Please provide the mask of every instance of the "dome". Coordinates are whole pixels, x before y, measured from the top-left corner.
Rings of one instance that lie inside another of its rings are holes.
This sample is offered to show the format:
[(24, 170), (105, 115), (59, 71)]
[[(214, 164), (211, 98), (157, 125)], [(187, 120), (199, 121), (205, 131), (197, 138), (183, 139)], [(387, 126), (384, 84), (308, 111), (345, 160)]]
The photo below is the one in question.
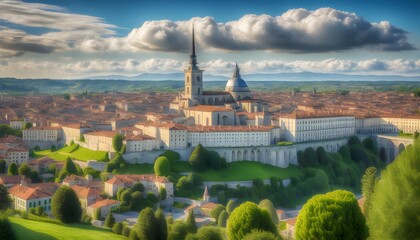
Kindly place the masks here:
[(235, 70), (233, 74), (231, 79), (229, 79), (226, 85), (225, 90), (225, 91), (232, 92), (249, 92), (249, 89), (247, 83), (241, 78), (238, 65), (236, 64)]

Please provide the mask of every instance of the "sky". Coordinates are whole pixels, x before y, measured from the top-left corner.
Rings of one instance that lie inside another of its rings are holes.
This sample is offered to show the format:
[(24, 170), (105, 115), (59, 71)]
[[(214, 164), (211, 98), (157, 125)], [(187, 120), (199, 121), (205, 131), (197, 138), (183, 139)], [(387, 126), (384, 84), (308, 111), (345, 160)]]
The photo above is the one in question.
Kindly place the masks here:
[(85, 78), (90, 76), (123, 75), (131, 76), (143, 73), (172, 73), (182, 71), (187, 65), (191, 42), (191, 29), (194, 24), (199, 66), (205, 70), (205, 74), (230, 76), (236, 61), (244, 74), (269, 73), (310, 72), (373, 75), (395, 75), (420, 76), (420, 36), (419, 19), (420, 1), (396, 0), (392, 1), (378, 0), (229, 0), (219, 1), (155, 0), (151, 1), (135, 0), (0, 0), (0, 77), (70, 79)]

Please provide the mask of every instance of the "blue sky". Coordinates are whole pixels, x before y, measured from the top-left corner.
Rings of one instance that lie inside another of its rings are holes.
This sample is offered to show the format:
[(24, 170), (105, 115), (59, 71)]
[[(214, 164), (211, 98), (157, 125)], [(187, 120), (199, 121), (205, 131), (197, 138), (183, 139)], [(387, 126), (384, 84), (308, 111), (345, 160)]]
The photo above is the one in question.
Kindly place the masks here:
[(352, 74), (399, 75), (420, 75), (420, 29), (418, 25), (420, 1), (334, 0), (327, 1), (301, 0), (183, 1), (147, 1), (67, 0), (29, 1), (5, 0), (0, 3), (0, 77), (18, 77), (77, 78), (90, 76), (114, 74), (133, 75), (145, 72), (178, 72), (184, 68), (188, 57), (191, 24), (195, 24), (200, 66), (209, 74), (229, 75), (236, 60), (244, 73), (298, 72), (303, 71)]

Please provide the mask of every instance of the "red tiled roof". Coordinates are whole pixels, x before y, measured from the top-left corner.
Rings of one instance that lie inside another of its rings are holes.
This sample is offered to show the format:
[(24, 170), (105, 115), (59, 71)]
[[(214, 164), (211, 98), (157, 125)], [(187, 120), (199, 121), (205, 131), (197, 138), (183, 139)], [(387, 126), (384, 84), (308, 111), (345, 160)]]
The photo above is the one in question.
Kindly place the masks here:
[(97, 196), (101, 194), (102, 193), (98, 190), (94, 188), (81, 186), (75, 185), (70, 187), (75, 191), (79, 198), (87, 198), (91, 196)]
[(234, 110), (227, 108), (218, 106), (204, 105), (198, 105), (196, 106), (184, 109), (185, 110), (197, 111), (210, 112), (230, 112)]
[(112, 138), (118, 133), (114, 131), (94, 131), (92, 132), (87, 133), (83, 134), (86, 136), (87, 135), (96, 136), (100, 136)]
[(9, 194), (18, 198), (26, 200), (30, 199), (34, 199), (51, 197), (52, 195), (51, 193), (45, 192), (38, 188), (27, 187), (27, 186), (16, 185), (9, 189)]
[(89, 207), (94, 209), (101, 208), (106, 206), (113, 205), (121, 202), (111, 199), (103, 199), (105, 200), (101, 200), (97, 201), (89, 206)]

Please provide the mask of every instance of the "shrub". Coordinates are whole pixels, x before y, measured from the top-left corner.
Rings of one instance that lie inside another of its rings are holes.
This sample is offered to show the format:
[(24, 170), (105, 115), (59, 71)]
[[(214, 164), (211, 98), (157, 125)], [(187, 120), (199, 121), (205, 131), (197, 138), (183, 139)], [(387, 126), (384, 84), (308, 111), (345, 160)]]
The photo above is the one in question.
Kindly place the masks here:
[(368, 234), (368, 233), (364, 218), (361, 212), (356, 199), (352, 192), (341, 190), (338, 190), (331, 192), (314, 196), (304, 205), (298, 216), (295, 228), (295, 237), (297, 240), (304, 239), (366, 239)]
[(226, 212), (228, 211), (223, 210), (219, 215), (217, 222), (219, 227), (226, 227), (227, 220), (229, 216), (230, 215)]
[(124, 226), (122, 222), (117, 222), (119, 223), (115, 223), (112, 228), (112, 231), (117, 234), (120, 234), (121, 236), (123, 229)]
[(165, 157), (162, 156), (157, 158), (154, 164), (154, 171), (156, 175), (161, 176), (167, 176), (169, 175), (171, 171), (170, 164), (169, 160)]
[(276, 226), (273, 223), (267, 211), (261, 209), (255, 204), (251, 202), (245, 202), (235, 209), (232, 213), (227, 224), (227, 235), (230, 240), (239, 240), (249, 233), (254, 229), (262, 230), (270, 232), (276, 235), (278, 235)]
[(114, 226), (115, 222), (116, 222), (114, 217), (111, 211), (106, 218), (105, 221), (105, 226), (109, 228), (112, 228)]
[(17, 239), (16, 235), (14, 231), (11, 223), (6, 215), (2, 213), (0, 216), (0, 236), (2, 240), (13, 240)]
[(278, 236), (277, 236), (270, 232), (266, 231), (256, 230), (252, 230), (251, 233), (248, 234), (244, 236), (245, 237), (241, 240), (257, 240), (255, 239), (262, 240), (278, 240), (282, 239)]
[(113, 149), (117, 152), (120, 152), (123, 146), (124, 135), (117, 133), (119, 134), (114, 135), (113, 139), (112, 140), (112, 145)]
[(8, 175), (18, 175), (18, 169), (16, 164), (15, 163), (11, 163), (8, 167)]
[(206, 160), (205, 151), (204, 147), (200, 144), (198, 144), (193, 151), (190, 156), (189, 161), (190, 164), (195, 170), (200, 171), (205, 170), (207, 166)]
[(353, 145), (361, 145), (361, 143), (360, 139), (356, 136), (351, 136), (348, 141), (348, 145), (352, 146)]

